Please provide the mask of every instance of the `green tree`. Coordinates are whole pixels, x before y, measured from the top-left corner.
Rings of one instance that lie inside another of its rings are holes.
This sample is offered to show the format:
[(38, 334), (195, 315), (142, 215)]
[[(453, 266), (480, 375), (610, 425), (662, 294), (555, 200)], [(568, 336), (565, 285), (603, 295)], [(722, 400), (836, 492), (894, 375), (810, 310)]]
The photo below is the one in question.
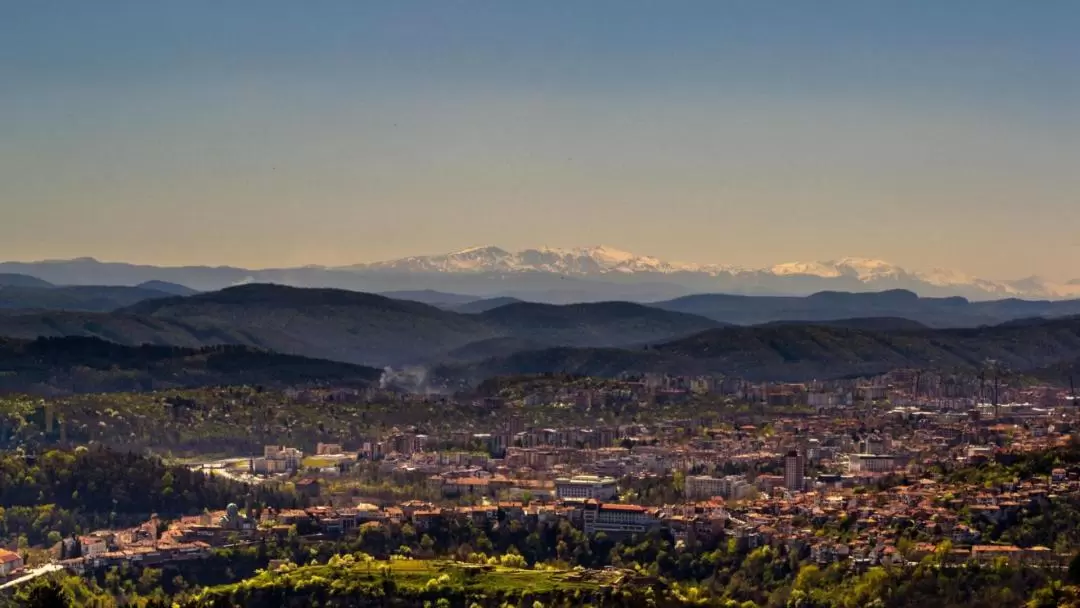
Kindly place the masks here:
[(29, 608), (66, 608), (74, 606), (71, 595), (57, 579), (39, 579), (24, 591), (19, 593), (16, 597), (17, 605)]

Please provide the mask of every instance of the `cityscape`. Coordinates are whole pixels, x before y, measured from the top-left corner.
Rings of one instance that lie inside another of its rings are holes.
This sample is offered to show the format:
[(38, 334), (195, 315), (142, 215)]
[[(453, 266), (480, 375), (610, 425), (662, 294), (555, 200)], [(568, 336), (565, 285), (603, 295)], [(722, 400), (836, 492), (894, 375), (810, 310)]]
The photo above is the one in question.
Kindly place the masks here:
[(779, 2), (625, 0), (480, 2), (354, 0), (106, 3), (57, 0), (4, 4), (0, 24), (0, 608), (1080, 608), (1080, 3), (991, 0)]

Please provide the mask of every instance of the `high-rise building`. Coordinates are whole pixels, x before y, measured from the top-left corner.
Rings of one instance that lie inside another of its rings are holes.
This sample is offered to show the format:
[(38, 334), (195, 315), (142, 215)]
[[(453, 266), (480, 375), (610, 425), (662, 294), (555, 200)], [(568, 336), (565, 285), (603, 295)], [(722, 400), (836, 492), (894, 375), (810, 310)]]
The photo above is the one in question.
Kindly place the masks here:
[(797, 450), (790, 450), (785, 457), (784, 466), (784, 472), (785, 486), (788, 490), (800, 492), (804, 490), (805, 484), (805, 455)]

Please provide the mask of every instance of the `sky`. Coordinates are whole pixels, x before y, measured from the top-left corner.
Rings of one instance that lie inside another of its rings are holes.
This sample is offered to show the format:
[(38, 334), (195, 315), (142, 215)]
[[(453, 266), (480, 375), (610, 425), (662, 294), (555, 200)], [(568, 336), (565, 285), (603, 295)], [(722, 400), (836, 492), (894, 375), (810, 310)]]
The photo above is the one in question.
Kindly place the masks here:
[(950, 268), (989, 278), (1080, 278), (1080, 5), (1070, 0), (738, 1), (537, 0), (533, 2), (296, 0), (152, 2), (6, 2), (0, 9), (0, 259), (21, 260), (80, 257), (158, 264), (225, 264), (255, 267), (354, 263), (491, 245), (509, 248), (608, 245), (669, 260), (756, 266), (854, 256), (881, 258), (914, 270)]

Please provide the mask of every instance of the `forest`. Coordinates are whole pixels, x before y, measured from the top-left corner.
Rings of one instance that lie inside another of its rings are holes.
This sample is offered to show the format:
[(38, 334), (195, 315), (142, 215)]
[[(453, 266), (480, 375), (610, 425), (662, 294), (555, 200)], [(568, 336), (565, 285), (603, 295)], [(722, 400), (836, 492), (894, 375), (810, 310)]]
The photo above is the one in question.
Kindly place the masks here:
[(10, 451), (0, 454), (0, 542), (23, 547), (54, 544), (64, 537), (101, 528), (140, 524), (155, 512), (164, 518), (200, 513), (205, 509), (219, 509), (231, 502), (255, 508), (299, 506), (302, 501), (294, 494), (273, 486), (250, 486), (192, 471), (185, 467), (168, 465), (158, 458), (94, 447), (68, 451), (51, 450), (35, 456)]

